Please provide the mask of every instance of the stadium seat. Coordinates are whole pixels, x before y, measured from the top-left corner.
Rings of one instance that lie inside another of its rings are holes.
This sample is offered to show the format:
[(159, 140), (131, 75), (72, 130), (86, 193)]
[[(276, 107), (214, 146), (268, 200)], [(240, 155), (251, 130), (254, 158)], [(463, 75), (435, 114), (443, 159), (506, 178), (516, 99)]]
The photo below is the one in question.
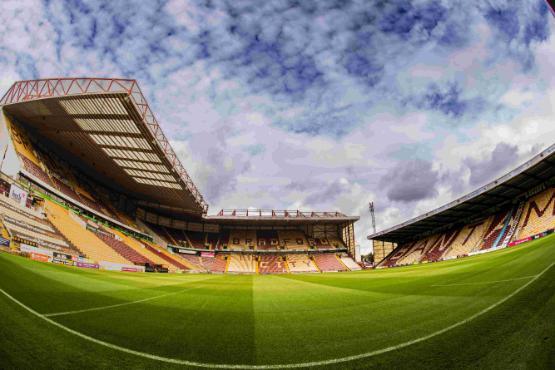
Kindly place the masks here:
[[(7, 117), (5, 117), (7, 126), (10, 130), (11, 135), (15, 150), (23, 161), (28, 161), (32, 163), (29, 163), (40, 169), (40, 160), (38, 159), (28, 138), (22, 127), (19, 126), (19, 124), (13, 122)], [(24, 165), (29, 172), (30, 172), (27, 168), (25, 162)]]
[(195, 266), (197, 266), (199, 271), (207, 271), (215, 273), (224, 273), (226, 269), (227, 262), (225, 258), (217, 254), (215, 257), (201, 257), (196, 255), (186, 254), (180, 254), (180, 256), (187, 260), (190, 263)]
[(262, 250), (272, 250), (279, 249), (279, 237), (277, 231), (273, 230), (256, 230), (257, 245), (257, 249)]
[(403, 257), (410, 252), (417, 242), (413, 240), (413, 242), (401, 244), (396, 247), (389, 255), (380, 262), (378, 266), (383, 267), (391, 267), (396, 266)]
[(162, 238), (168, 242), (168, 243), (176, 246), (180, 246), (185, 239), (184, 234), (178, 230), (173, 229), (171, 228), (167, 228), (163, 226), (153, 224), (149, 224), (149, 227), (155, 232)]
[(310, 247), (307, 239), (305, 235), (302, 231), (298, 230), (279, 230), (278, 232), (280, 244), (286, 249), (291, 250), (306, 250)]
[(26, 207), (22, 206), (8, 198), (0, 195), (0, 214), (2, 215), (3, 225), (9, 234), (36, 244), (40, 247), (72, 255), (78, 255), (79, 251), (62, 235), (41, 215), (37, 212), (33, 211)]
[(321, 250), (328, 250), (333, 248), (333, 247), (330, 242), (327, 238), (308, 238), (308, 242), (310, 246), (316, 249)]
[(79, 196), (75, 193), (71, 187), (59, 179), (55, 176), (52, 176), (53, 182), (55, 187), (60, 191), (69, 197), (76, 201), (80, 201)]
[(342, 248), (346, 248), (345, 244), (344, 243), (340, 238), (336, 237), (327, 237), (328, 241), (332, 248), (333, 249)]
[(327, 253), (323, 254), (317, 254), (313, 256), (315, 262), (318, 267), (322, 272), (340, 271), (347, 271), (348, 269), (338, 258), (335, 254), (331, 253)]
[(494, 215), (494, 216), (485, 234), (483, 242), (480, 248), (482, 250), (484, 250), (492, 248), (499, 235), (500, 235), (503, 229), (505, 219), (508, 215), (509, 211), (505, 210)]
[(105, 244), (109, 246), (120, 255), (129, 261), (135, 264), (140, 265), (149, 265), (154, 266), (155, 264), (153, 261), (145, 257), (123, 242), (114, 238), (103, 233), (97, 233), (98, 238), (100, 238)]
[(524, 207), (523, 212), (518, 228), (517, 227), (518, 232), (517, 239), (522, 239), (542, 232), (551, 229), (555, 228), (555, 187), (551, 187), (534, 196), (527, 201)]
[(293, 273), (308, 272), (319, 272), (318, 268), (310, 258), (305, 254), (287, 254), (287, 262), (289, 271)]
[(47, 213), (48, 219), (80, 252), (89, 258), (98, 262), (103, 261), (125, 264), (130, 264), (130, 261), (123, 257), (99, 239), (96, 234), (86, 229), (82, 221), (77, 220), (75, 215), (71, 215), (67, 210), (51, 201), (45, 199), (45, 209)]
[(354, 261), (351, 257), (347, 256), (342, 256), (341, 259), (341, 261), (349, 270), (354, 271), (360, 270), (362, 269), (360, 265)]
[(77, 198), (76, 200), (80, 201), (82, 204), (99, 213), (101, 213), (111, 217), (115, 219), (119, 219), (116, 217), (105, 209), (100, 206), (96, 201), (92, 199), (87, 196), (80, 194), (77, 192), (73, 192), (76, 194)]
[(206, 239), (207, 247), (212, 250), (218, 249), (216, 248), (218, 247), (220, 240), (220, 235), (219, 233), (215, 233), (207, 232), (206, 235)]
[[(191, 270), (190, 266), (187, 266), (185, 261), (181, 260), (180, 261), (180, 257), (173, 255), (166, 251), (162, 248), (160, 248), (153, 243), (146, 241), (141, 241), (141, 242), (147, 250), (156, 255), (161, 259), (171, 266), (178, 269), (185, 270)], [(170, 267), (169, 269), (170, 271), (175, 270)]]
[(487, 227), (491, 222), (493, 218), (489, 218), (484, 220), (464, 226), (453, 242), (450, 249), (445, 253), (444, 258), (452, 258), (466, 255), (471, 252), (475, 251), (480, 248)]
[(258, 270), (260, 274), (283, 273), (287, 273), (286, 264), (282, 256), (274, 255), (261, 255), (259, 261), (259, 268)]
[(0, 211), (2, 215), (6, 215), (22, 222), (25, 222), (35, 227), (49, 231), (54, 231), (51, 225), (46, 219), (43, 215), (38, 212), (22, 206), (18, 203), (13, 201), (9, 198), (0, 195)]
[(450, 230), (440, 234), (436, 237), (431, 245), (424, 251), (423, 255), (420, 260), (420, 262), (433, 262), (437, 261), (442, 260), (447, 251), (449, 250), (454, 242), (458, 237), (461, 231), (461, 228), (454, 228)]
[(44, 183), (48, 185), (53, 187), (54, 185), (51, 180), (47, 173), (37, 164), (32, 161), (24, 155), (20, 155), (23, 162), (23, 166), (26, 171), (33, 176)]
[(206, 234), (202, 232), (187, 231), (185, 232), (184, 232), (186, 239), (188, 243), (192, 248), (201, 249), (205, 249), (207, 248), (206, 243)]
[(424, 251), (439, 237), (436, 235), (432, 235), (420, 240), (416, 241), (412, 246), (396, 263), (396, 265), (400, 265), (411, 264), (419, 262), (424, 254)]
[(257, 235), (255, 230), (230, 230), (228, 246), (228, 250), (251, 250), (255, 249), (255, 247), (257, 240)]
[(257, 264), (255, 259), (252, 255), (242, 254), (233, 254), (229, 257), (230, 259), (226, 272), (239, 273), (255, 273)]
[(177, 267), (173, 264), (168, 264), (168, 261), (160, 256), (158, 253), (154, 253), (141, 242), (131, 237), (124, 234), (119, 231), (110, 229), (109, 231), (120, 237), (125, 245), (131, 248), (141, 255), (149, 260), (155, 265), (159, 265), (163, 266), (167, 268), (171, 271), (174, 271)]
[(56, 249), (59, 248), (70, 248), (69, 244), (61, 237), (55, 233), (46, 231), (38, 228), (34, 228), (27, 224), (19, 222), (6, 216), (3, 218), (3, 222), (6, 228), (13, 234), (17, 234), (29, 240), (36, 239), (39, 243)]
[(209, 265), (210, 267), (209, 271), (219, 273), (224, 273), (226, 268), (227, 262), (227, 261), (224, 257), (220, 255), (216, 255), (215, 257), (201, 257), (202, 260), (204, 265)]
[(229, 244), (229, 238), (230, 234), (228, 230), (222, 230), (220, 234), (220, 237), (219, 242), (216, 248), (218, 250), (220, 250), (227, 249)]
[(196, 272), (206, 272), (210, 271), (199, 256), (181, 253), (175, 253), (186, 262), (191, 271)]

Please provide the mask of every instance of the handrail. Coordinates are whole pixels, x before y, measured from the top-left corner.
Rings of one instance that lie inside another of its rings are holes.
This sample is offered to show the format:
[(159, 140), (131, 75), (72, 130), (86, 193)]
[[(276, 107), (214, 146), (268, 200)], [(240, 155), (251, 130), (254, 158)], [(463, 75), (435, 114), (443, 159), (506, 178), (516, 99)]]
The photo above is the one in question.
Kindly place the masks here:
[(331, 212), (321, 211), (317, 212), (313, 211), (289, 210), (260, 209), (259, 209), (250, 208), (248, 209), (221, 209), (214, 217), (267, 217), (271, 218), (280, 217), (302, 218), (327, 217), (348, 217), (344, 214), (337, 211), (329, 211)]

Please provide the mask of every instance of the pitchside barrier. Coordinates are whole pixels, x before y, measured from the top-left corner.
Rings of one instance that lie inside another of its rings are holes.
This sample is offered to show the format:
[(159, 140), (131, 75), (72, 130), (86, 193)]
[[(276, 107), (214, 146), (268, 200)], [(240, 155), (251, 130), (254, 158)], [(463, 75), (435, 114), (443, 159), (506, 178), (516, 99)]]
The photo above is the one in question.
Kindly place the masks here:
[(509, 243), (508, 243), (506, 247), (501, 247), (491, 248), (474, 252), (468, 253), (469, 256), (481, 254), (490, 252), (496, 250), (503, 249), (507, 247), (510, 247), (518, 245), (523, 243), (529, 241), (542, 238), (554, 232), (555, 229), (550, 229), (540, 233), (521, 239), (513, 241)]
[(523, 243), (529, 241), (541, 238), (555, 232), (555, 229), (550, 229), (538, 234), (537, 234), (521, 239), (513, 241), (508, 244), (509, 247), (518, 245)]
[(100, 261), (98, 266), (102, 269), (113, 271), (135, 272), (145, 272), (145, 266), (130, 265), (104, 261)]
[(9, 247), (10, 245), (10, 240), (2, 237), (0, 237), (0, 246), (5, 247)]
[(90, 262), (80, 261), (79, 260), (75, 261), (75, 267), (86, 268), (98, 269), (100, 268), (99, 264), (98, 264), (94, 262)]
[(20, 246), (20, 251), (27, 254), (31, 259), (43, 262), (52, 262), (53, 258), (53, 251), (41, 248), (36, 247), (22, 243)]
[(103, 269), (113, 271), (136, 272), (145, 272), (145, 267), (142, 266), (123, 264), (105, 261), (96, 262), (82, 257), (76, 257), (74, 256), (24, 244), (20, 244), (20, 252), (26, 255), (31, 259), (43, 262), (49, 262), (84, 268)]

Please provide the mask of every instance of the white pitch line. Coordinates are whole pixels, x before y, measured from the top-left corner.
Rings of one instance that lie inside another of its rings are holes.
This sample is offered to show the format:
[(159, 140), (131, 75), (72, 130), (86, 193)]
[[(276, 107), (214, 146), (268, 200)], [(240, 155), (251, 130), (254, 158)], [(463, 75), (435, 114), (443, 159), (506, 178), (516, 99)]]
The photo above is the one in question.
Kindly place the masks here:
[(425, 336), (393, 346), (361, 354), (339, 358), (312, 362), (287, 364), (263, 365), (229, 364), (220, 364), (196, 362), (160, 356), (138, 351), (123, 347), (94, 338), (65, 326), (51, 319), (27, 306), (0, 288), (0, 292), (15, 303), (34, 315), (59, 328), (67, 332), (89, 341), (111, 349), (149, 359), (172, 364), (191, 366), (205, 368), (234, 369), (280, 369), (301, 368), (327, 365), (347, 362), (371, 357), (403, 348), (435, 337), (467, 323), (499, 306), (519, 293), (535, 281), (551, 268), (555, 263), (552, 263), (531, 280), (526, 283), (504, 298), (471, 316), (454, 324)]
[(113, 308), (135, 304), (153, 300), (173, 295), (189, 290), (196, 288), (194, 287), (190, 287), (185, 289), (175, 292), (168, 293), (152, 297), (117, 304), (102, 306), (84, 309), (78, 310), (60, 312), (43, 314), (46, 317), (53, 317), (67, 315), (83, 313), (87, 312), (103, 310)]
[(477, 282), (460, 283), (446, 284), (440, 284), (430, 285), (433, 287), (438, 287), (455, 286), (474, 285), (478, 285), (493, 284), (501, 282), (513, 281), (527, 279), (532, 278), (538, 276), (536, 275), (532, 275), (528, 276), (525, 276), (517, 278), (508, 279), (491, 281)]

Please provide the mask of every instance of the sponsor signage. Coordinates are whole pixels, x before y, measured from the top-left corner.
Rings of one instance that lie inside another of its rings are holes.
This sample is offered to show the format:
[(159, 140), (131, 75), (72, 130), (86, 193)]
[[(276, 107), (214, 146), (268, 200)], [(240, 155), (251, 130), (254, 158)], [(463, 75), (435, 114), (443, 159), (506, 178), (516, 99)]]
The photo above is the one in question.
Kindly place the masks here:
[(72, 260), (68, 260), (64, 258), (57, 257), (53, 257), (52, 260), (52, 262), (58, 264), (62, 264), (71, 266), (74, 264)]
[(508, 246), (515, 246), (523, 243), (529, 241), (541, 238), (546, 236), (554, 232), (554, 229), (550, 229), (545, 231), (528, 237), (513, 241), (508, 244)]
[(0, 246), (9, 246), (10, 244), (10, 240), (6, 239), (2, 237), (0, 237)]
[(73, 256), (68, 254), (57, 252), (53, 252), (53, 256), (59, 258), (59, 259), (63, 259), (72, 260)]
[(129, 265), (105, 261), (100, 261), (99, 263), (99, 267), (103, 269), (114, 271), (120, 271), (139, 272), (143, 272), (145, 271), (145, 267), (141, 266)]
[(79, 256), (75, 256), (73, 257), (74, 261), (77, 261), (87, 263), (96, 263), (96, 261), (83, 257)]
[(99, 263), (100, 268), (107, 270), (114, 271), (121, 271), (121, 266), (118, 265), (120, 264), (116, 264), (102, 261), (102, 262)]
[(211, 258), (215, 257), (215, 253), (213, 252), (201, 252), (201, 257), (207, 257)]
[(532, 237), (527, 237), (525, 238), (513, 241), (508, 244), (509, 247), (518, 245), (528, 241), (532, 240)]
[(121, 271), (128, 272), (139, 272), (144, 271), (140, 269), (135, 267), (123, 267), (122, 266)]
[(38, 253), (33, 252), (31, 253), (30, 254), (30, 258), (34, 260), (43, 262), (47, 262), (51, 261), (51, 257), (50, 256)]
[(53, 252), (53, 256), (52, 261), (54, 263), (67, 265), (72, 266), (74, 265), (73, 258), (73, 256), (68, 254), (57, 252)]
[(40, 248), (23, 243), (21, 243), (20, 246), (20, 251), (28, 253), (33, 253), (45, 255), (49, 257), (53, 257), (53, 252), (49, 250)]
[(10, 188), (10, 190), (9, 197), (15, 201), (21, 206), (25, 206), (27, 201), (28, 193), (13, 183)]
[(75, 262), (75, 266), (83, 268), (88, 268), (99, 269), (100, 266), (98, 264), (94, 263), (77, 261)]
[(12, 238), (14, 242), (15, 242), (27, 245), (27, 246), (31, 246), (35, 247), (38, 246), (38, 243), (34, 242), (34, 241), (19, 237), (17, 235)]

